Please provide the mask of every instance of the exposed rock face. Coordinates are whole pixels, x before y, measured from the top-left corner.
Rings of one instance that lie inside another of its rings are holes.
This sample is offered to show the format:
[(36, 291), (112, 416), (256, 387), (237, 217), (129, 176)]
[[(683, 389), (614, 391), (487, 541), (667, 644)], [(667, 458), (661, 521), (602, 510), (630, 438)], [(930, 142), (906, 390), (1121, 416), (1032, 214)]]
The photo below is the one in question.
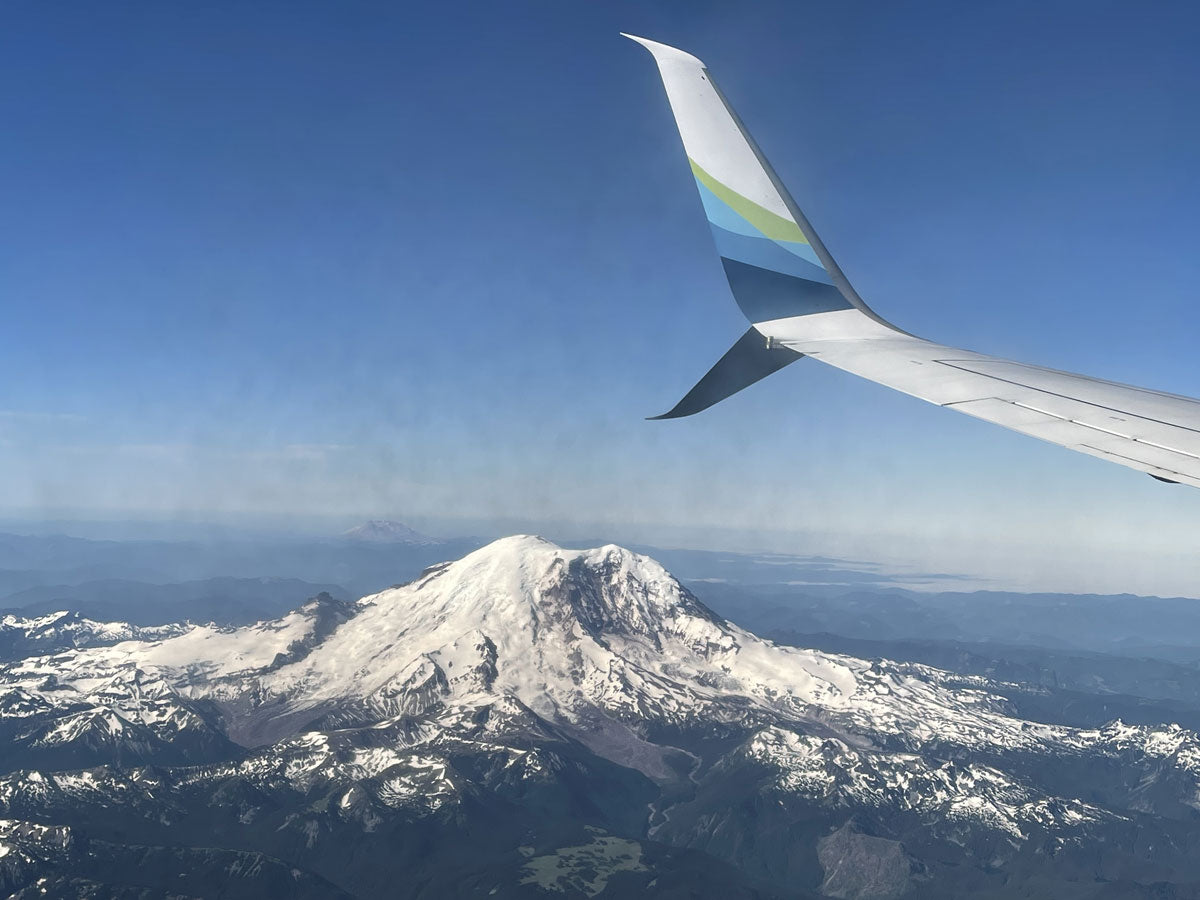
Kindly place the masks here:
[(914, 886), (914, 863), (898, 841), (871, 836), (859, 832), (852, 823), (847, 823), (832, 834), (819, 840), (817, 844), (817, 854), (824, 871), (824, 879), (820, 888), (822, 894), (841, 900), (898, 900)]

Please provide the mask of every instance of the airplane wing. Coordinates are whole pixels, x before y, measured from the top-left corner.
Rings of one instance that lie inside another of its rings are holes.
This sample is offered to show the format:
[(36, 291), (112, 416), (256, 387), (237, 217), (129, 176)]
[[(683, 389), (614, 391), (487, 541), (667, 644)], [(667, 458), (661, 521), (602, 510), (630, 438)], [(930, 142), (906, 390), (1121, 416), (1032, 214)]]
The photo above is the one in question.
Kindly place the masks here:
[(657, 63), (735, 301), (753, 326), (673, 410), (657, 419), (693, 415), (796, 360), (806, 356), (930, 402), (1081, 452), (1144, 472), (1160, 480), (1200, 487), (1200, 401), (956, 349), (909, 335), (875, 314), (853, 289), (782, 184), (700, 60), (680, 50), (639, 37), (624, 35), (648, 48)]

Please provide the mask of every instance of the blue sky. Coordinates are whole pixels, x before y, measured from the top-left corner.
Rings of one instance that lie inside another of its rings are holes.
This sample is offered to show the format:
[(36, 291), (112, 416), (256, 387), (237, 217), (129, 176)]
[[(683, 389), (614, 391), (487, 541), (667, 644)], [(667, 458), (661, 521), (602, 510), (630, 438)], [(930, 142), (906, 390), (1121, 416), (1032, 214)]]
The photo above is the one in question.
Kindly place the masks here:
[(652, 60), (618, 30), (678, 45), (704, 59), (859, 292), (884, 316), (925, 337), (986, 352), (1198, 397), (1200, 177), (1200, 15), (1191, 4), (1071, 3), (546, 3), (418, 5), (386, 3), (15, 3), (0, 10), (0, 292), (0, 515), (318, 518), (390, 515), (438, 529), (524, 527), (891, 559), (1047, 587), (1196, 593), (1200, 494), (952, 414), (815, 364), (800, 363), (703, 415), (667, 423), (642, 420), (670, 407), (746, 327), (727, 290)]

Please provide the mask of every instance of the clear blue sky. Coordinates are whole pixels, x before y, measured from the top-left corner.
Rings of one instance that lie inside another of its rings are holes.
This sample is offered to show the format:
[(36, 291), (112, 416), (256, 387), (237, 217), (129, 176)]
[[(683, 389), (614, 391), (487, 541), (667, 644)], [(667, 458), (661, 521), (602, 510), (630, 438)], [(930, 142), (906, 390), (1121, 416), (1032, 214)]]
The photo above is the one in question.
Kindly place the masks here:
[(680, 46), (704, 59), (858, 290), (880, 313), (923, 337), (1046, 365), (1200, 397), (1200, 220), (1200, 10), (1192, 3), (432, 3), (6, 3), (0, 10), (0, 515), (391, 515), (417, 522), (557, 523), (711, 543), (726, 539), (798, 551), (867, 554), (1063, 587), (1199, 592), (1200, 495), (921, 403), (807, 361), (696, 418), (643, 422), (672, 405), (746, 327), (726, 288), (656, 72), (646, 52), (616, 35), (621, 29)]

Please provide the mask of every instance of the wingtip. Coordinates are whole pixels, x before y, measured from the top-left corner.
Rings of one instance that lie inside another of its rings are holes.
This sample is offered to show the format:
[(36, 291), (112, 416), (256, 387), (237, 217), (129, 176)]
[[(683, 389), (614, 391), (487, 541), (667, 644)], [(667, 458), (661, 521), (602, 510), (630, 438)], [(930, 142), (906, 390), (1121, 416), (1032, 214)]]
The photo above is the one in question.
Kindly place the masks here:
[(670, 61), (694, 64), (704, 68), (704, 63), (694, 56), (678, 48), (628, 33), (620, 32), (620, 35), (641, 45), (650, 52), (659, 63)]
[(689, 411), (684, 409), (684, 402), (682, 401), (671, 409), (664, 413), (654, 416), (646, 417), (645, 421), (656, 421), (667, 420), (686, 417), (703, 410), (698, 409)]

